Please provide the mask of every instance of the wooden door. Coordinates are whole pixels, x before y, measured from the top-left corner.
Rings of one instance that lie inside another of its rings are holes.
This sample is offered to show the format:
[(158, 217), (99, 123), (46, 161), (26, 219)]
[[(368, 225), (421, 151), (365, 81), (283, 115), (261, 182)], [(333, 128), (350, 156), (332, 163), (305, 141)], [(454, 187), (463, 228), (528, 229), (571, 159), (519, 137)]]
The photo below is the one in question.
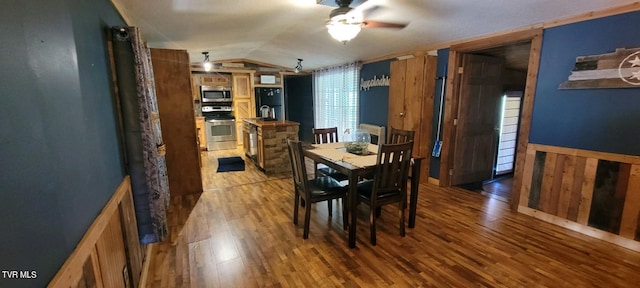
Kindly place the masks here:
[(154, 75), (159, 115), (162, 125), (162, 134), (165, 138), (166, 148), (166, 159), (170, 190), (173, 195), (182, 195), (202, 192), (202, 183), (201, 172), (199, 163), (200, 153), (197, 140), (194, 110), (194, 103), (192, 99), (189, 60), (187, 52), (183, 50), (159, 49), (150, 49)]
[[(395, 127), (405, 130), (416, 131), (417, 134), (420, 133), (420, 125), (422, 118), (422, 105), (425, 97), (424, 86), (426, 79), (424, 79), (425, 65), (425, 56), (411, 58), (406, 60), (405, 86), (404, 93), (404, 113), (402, 116), (402, 127)], [(420, 137), (415, 137), (416, 142)]]
[(243, 123), (242, 119), (254, 117), (255, 113), (255, 104), (252, 95), (253, 89), (251, 89), (251, 75), (248, 73), (235, 73), (232, 75), (233, 83), (232, 90), (234, 111), (236, 120), (237, 142), (238, 145), (243, 145), (244, 139), (240, 135), (243, 128)]
[(460, 93), (456, 129), (456, 137), (454, 145), (453, 168), (451, 176), (451, 184), (455, 185), (483, 181), (491, 178), (493, 169), (499, 129), (499, 108), (502, 91), (501, 75), (503, 63), (503, 59), (469, 54), (464, 54), (462, 58), (462, 72), (460, 84)]
[(391, 131), (391, 127), (402, 129), (404, 120), (405, 94), (405, 85), (407, 61), (403, 60), (392, 61), (390, 65), (390, 79), (388, 113), (388, 127), (387, 131)]

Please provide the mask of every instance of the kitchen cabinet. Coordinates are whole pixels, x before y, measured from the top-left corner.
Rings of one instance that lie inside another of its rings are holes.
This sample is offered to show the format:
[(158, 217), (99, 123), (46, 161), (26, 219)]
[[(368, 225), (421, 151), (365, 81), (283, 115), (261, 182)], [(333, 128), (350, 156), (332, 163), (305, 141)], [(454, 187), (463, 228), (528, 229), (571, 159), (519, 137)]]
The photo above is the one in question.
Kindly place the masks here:
[[(246, 118), (255, 117), (255, 101), (253, 95), (253, 90), (251, 81), (252, 77), (251, 73), (233, 73), (232, 77), (233, 81), (233, 85), (232, 89), (233, 97), (234, 115), (236, 119), (236, 131), (243, 131), (242, 120)], [(237, 141), (238, 145), (243, 145), (244, 137), (237, 137)]]
[(205, 73), (200, 72), (196, 73), (191, 73), (191, 92), (193, 100), (199, 101), (201, 100), (200, 91), (200, 86), (215, 86), (232, 87), (231, 75), (218, 73), (215, 74), (211, 73)]
[(215, 74), (202, 74), (200, 78), (200, 85), (209, 86), (216, 86), (231, 87), (231, 80), (229, 76), (230, 75), (226, 75), (217, 73)]
[(206, 150), (206, 144), (207, 146), (206, 139), (206, 135), (205, 118), (201, 116), (197, 116), (196, 119), (196, 128), (198, 139), (199, 146), (200, 150)]
[[(403, 60), (392, 61), (390, 65), (389, 107), (388, 110), (388, 131), (390, 132), (392, 128), (415, 131), (415, 136), (413, 154), (417, 156), (421, 156), (428, 160), (431, 153), (431, 142), (433, 111), (437, 57), (425, 55)], [(428, 162), (422, 165), (420, 180), (424, 182), (428, 180), (429, 170)]]
[[(282, 73), (273, 71), (259, 71), (254, 74), (254, 87), (279, 88), (283, 88), (283, 78)], [(280, 70), (278, 69), (266, 69), (269, 70)]]
[(202, 184), (201, 171), (199, 163), (200, 151), (198, 145), (194, 112), (194, 102), (191, 97), (192, 93), (192, 87), (188, 53), (184, 50), (156, 49), (150, 49), (155, 83), (157, 101), (162, 134), (166, 144), (166, 161), (169, 184), (171, 194), (180, 195), (198, 193), (202, 193)]

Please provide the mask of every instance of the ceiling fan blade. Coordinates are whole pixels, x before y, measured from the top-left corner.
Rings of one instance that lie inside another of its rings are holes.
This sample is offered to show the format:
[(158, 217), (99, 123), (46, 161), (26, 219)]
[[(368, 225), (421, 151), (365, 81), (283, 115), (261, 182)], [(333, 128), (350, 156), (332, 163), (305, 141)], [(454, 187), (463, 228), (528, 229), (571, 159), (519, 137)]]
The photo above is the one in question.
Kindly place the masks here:
[(368, 21), (368, 20), (363, 22), (363, 28), (391, 28), (400, 29), (404, 28), (409, 24), (407, 23), (394, 23), (375, 21)]
[[(367, 6), (366, 3), (354, 9), (357, 10), (361, 11), (362, 14), (364, 18), (369, 18), (373, 16), (376, 12), (377, 11), (379, 11), (382, 6), (378, 5), (370, 6), (366, 7), (364, 6)], [(360, 8), (363, 7), (365, 8)]]

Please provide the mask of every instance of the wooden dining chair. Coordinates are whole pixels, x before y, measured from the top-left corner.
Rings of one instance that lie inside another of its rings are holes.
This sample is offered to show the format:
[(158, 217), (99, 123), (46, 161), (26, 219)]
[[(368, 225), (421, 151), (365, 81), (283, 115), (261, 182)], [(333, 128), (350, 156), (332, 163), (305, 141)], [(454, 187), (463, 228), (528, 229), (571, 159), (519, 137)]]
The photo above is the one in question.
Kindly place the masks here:
[[(290, 161), (292, 169), (293, 182), (294, 186), (294, 208), (293, 223), (298, 225), (298, 208), (300, 205), (300, 199), (305, 200), (305, 214), (303, 238), (307, 240), (309, 233), (310, 216), (311, 208), (311, 204), (323, 201), (328, 201), (329, 216), (332, 216), (332, 207), (330, 204), (333, 199), (343, 199), (343, 203), (346, 203), (346, 196), (347, 188), (333, 178), (325, 176), (316, 178), (309, 180), (307, 174), (305, 163), (305, 158), (303, 152), (302, 142), (293, 140), (288, 140), (287, 142)], [(343, 228), (347, 230), (347, 214), (344, 210), (345, 205), (343, 205)]]
[[(312, 133), (313, 131), (314, 136), (315, 144), (321, 144), (339, 142), (338, 138), (337, 127), (333, 127), (329, 128), (313, 128)], [(315, 170), (314, 170), (317, 176), (328, 176), (340, 181), (348, 180), (348, 176), (334, 169), (318, 163), (314, 163)]]
[(404, 130), (391, 127), (391, 129), (388, 143), (393, 143), (391, 144), (399, 143), (403, 143), (411, 141), (414, 141), (415, 133), (415, 131), (408, 130)]
[(313, 130), (312, 129), (314, 136), (315, 144), (333, 143), (338, 141), (337, 127), (331, 127), (329, 128), (312, 128)]
[(371, 180), (366, 180), (357, 184), (358, 198), (358, 203), (366, 203), (370, 208), (370, 240), (372, 245), (376, 245), (376, 210), (385, 205), (397, 203), (398, 207), (400, 227), (400, 235), (405, 237), (405, 215), (407, 192), (407, 184), (409, 168), (412, 154), (413, 141), (397, 144), (380, 144), (378, 153), (374, 178)]
[[(389, 139), (389, 143), (395, 143), (393, 144), (401, 143), (405, 143), (410, 141), (414, 141), (415, 133), (415, 131), (409, 130), (405, 130), (394, 128), (392, 126), (390, 133)], [(377, 215), (380, 215), (380, 209), (377, 210)], [(409, 174), (408, 178), (411, 178), (412, 176), (413, 175)], [(413, 162), (411, 162), (411, 165), (413, 165)]]
[(386, 139), (385, 134), (385, 128), (384, 126), (380, 126), (369, 124), (368, 124), (363, 123), (359, 124), (359, 129), (362, 129), (368, 131), (371, 136), (371, 143), (374, 144), (378, 145), (380, 144), (384, 144)]

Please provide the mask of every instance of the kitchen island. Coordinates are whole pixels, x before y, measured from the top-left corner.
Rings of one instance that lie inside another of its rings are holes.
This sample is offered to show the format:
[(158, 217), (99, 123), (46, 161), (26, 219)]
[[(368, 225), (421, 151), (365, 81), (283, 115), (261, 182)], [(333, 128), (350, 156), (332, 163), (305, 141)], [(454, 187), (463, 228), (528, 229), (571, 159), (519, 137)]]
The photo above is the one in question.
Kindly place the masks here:
[(243, 130), (242, 134), (244, 145), (243, 145), (245, 154), (262, 170), (266, 173), (275, 173), (288, 172), (291, 170), (287, 146), (287, 139), (298, 140), (299, 124), (300, 123), (286, 120), (266, 120), (262, 118), (245, 118), (243, 121)]

